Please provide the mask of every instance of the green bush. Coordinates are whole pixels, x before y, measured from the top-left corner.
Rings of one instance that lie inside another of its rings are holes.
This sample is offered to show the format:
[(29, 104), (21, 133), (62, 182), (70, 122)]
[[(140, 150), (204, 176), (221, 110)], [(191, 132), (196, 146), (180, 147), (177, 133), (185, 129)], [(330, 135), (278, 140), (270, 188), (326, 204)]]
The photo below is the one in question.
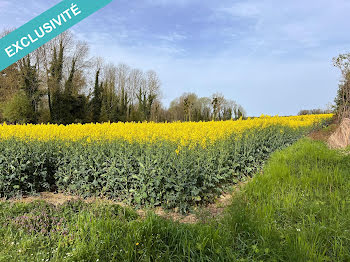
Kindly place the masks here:
[(34, 112), (32, 108), (31, 102), (27, 96), (24, 91), (18, 91), (14, 96), (14, 97), (5, 104), (4, 105), (3, 112), (3, 116), (6, 120), (11, 122), (14, 123), (18, 123), (22, 124), (31, 122), (34, 118)]

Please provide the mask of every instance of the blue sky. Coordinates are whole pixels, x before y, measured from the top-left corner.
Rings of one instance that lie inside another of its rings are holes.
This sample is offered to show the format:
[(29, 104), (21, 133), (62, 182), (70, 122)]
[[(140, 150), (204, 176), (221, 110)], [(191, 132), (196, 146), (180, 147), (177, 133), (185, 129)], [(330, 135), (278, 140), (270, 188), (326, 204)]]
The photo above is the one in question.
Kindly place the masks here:
[[(111, 4), (75, 26), (73, 30), (79, 39), (87, 41), (91, 47), (91, 55), (104, 57), (108, 61), (116, 63), (122, 62), (143, 70), (154, 69), (159, 75), (162, 82), (163, 103), (167, 106), (171, 100), (185, 92), (194, 92), (201, 96), (209, 96), (215, 92), (219, 92), (243, 105), (249, 115), (272, 114), (286, 115), (295, 114), (301, 109), (322, 108), (334, 100), (340, 76), (337, 69), (332, 66), (332, 58), (341, 53), (350, 52), (350, 40), (348, 15), (350, 11), (350, 0), (289, 0), (285, 1), (271, 0), (146, 0), (142, 1), (114, 0)], [(19, 27), (52, 6), (60, 0), (0, 0), (0, 27), (7, 28)]]

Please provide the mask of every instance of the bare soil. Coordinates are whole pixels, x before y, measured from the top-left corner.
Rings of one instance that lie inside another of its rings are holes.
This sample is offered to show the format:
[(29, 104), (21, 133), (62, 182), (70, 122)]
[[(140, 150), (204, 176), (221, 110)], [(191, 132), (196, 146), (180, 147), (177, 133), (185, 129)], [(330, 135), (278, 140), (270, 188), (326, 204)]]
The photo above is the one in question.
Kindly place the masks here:
[[(140, 215), (141, 218), (145, 218), (148, 211), (151, 211), (161, 217), (182, 223), (191, 224), (199, 222), (206, 222), (212, 219), (218, 219), (222, 214), (225, 209), (231, 202), (233, 194), (238, 193), (241, 189), (247, 182), (242, 182), (233, 187), (233, 192), (229, 193), (225, 193), (215, 200), (215, 202), (206, 206), (202, 206), (195, 208), (195, 212), (183, 215), (176, 210), (170, 210), (172, 211), (165, 210), (159, 207), (152, 209), (143, 209), (135, 211)], [(88, 203), (100, 201), (111, 203), (118, 204), (124, 207), (129, 207), (124, 203), (115, 201), (101, 198), (92, 198), (82, 199), (77, 196), (68, 195), (61, 193), (43, 192), (36, 196), (25, 196), (18, 198), (14, 198), (7, 200), (0, 200), (1, 201), (8, 201), (12, 203), (30, 203), (36, 201), (44, 201), (53, 205), (58, 206), (63, 204), (68, 201), (72, 200), (76, 200), (80, 199)]]
[(322, 141), (327, 142), (330, 136), (334, 133), (338, 126), (335, 124), (331, 124), (331, 125), (324, 129), (317, 130), (311, 133), (310, 133), (308, 137), (314, 140), (318, 141)]
[(335, 130), (328, 140), (328, 145), (330, 148), (337, 149), (343, 149), (347, 148), (350, 144), (350, 119), (348, 118), (343, 118), (340, 124)]

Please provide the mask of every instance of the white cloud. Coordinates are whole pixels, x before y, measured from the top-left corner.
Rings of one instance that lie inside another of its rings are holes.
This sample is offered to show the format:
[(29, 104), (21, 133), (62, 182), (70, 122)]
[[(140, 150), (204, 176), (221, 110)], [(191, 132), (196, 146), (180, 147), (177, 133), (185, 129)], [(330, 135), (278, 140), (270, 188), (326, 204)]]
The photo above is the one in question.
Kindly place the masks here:
[(175, 6), (173, 5), (180, 6), (185, 6), (189, 4), (194, 2), (194, 0), (146, 0), (145, 3), (150, 5), (161, 6), (168, 6), (170, 5)]
[[(330, 41), (336, 42), (339, 39), (343, 38), (349, 24), (347, 18), (350, 11), (350, 2), (343, 0), (336, 0), (332, 1), (324, 0), (311, 0), (306, 2), (302, 0), (288, 1), (281, 2), (276, 0), (240, 0), (233, 3), (227, 2), (222, 3), (219, 7), (214, 8), (212, 19), (223, 22), (231, 23), (231, 29), (220, 30), (220, 34), (226, 34), (227, 38), (232, 38), (233, 43), (237, 43), (237, 33), (239, 36), (239, 43), (251, 46), (255, 42), (250, 39), (256, 39), (256, 45), (254, 49), (258, 50), (262, 48), (273, 50), (283, 48), (283, 52), (299, 50), (309, 50), (313, 48), (324, 47)], [(242, 26), (244, 29), (242, 35)]]
[(228, 6), (218, 8), (216, 11), (218, 14), (234, 16), (235, 17), (245, 17), (243, 18), (252, 17), (256, 17), (260, 14), (260, 10), (258, 6), (258, 4), (249, 2), (237, 2), (233, 4)]
[(5, 8), (9, 6), (10, 4), (10, 2), (9, 1), (1, 0), (0, 3), (0, 8)]
[(156, 36), (156, 38), (170, 42), (175, 42), (183, 40), (186, 40), (187, 38), (187, 36), (183, 34), (175, 32), (171, 32), (173, 33), (170, 33), (166, 35), (160, 35)]

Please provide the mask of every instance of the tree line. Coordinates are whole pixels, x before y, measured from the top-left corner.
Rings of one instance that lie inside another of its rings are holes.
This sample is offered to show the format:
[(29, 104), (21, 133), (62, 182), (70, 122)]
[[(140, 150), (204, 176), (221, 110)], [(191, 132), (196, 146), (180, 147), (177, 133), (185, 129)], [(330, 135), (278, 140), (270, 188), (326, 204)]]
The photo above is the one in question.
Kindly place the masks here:
[[(221, 94), (215, 94), (210, 97), (200, 97), (192, 93), (186, 93), (172, 102), (167, 109), (161, 102), (161, 81), (156, 72), (151, 70), (146, 72), (132, 68), (125, 64), (106, 63), (100, 58), (89, 57), (89, 47), (86, 43), (75, 40), (73, 34), (68, 31), (46, 44), (0, 73), (0, 122), (7, 121), (11, 123), (53, 123), (62, 124), (96, 122), (141, 121), (167, 122), (174, 121), (203, 121), (237, 119), (246, 115), (243, 108), (232, 100), (228, 100)], [(3, 36), (9, 32), (4, 32)]]

